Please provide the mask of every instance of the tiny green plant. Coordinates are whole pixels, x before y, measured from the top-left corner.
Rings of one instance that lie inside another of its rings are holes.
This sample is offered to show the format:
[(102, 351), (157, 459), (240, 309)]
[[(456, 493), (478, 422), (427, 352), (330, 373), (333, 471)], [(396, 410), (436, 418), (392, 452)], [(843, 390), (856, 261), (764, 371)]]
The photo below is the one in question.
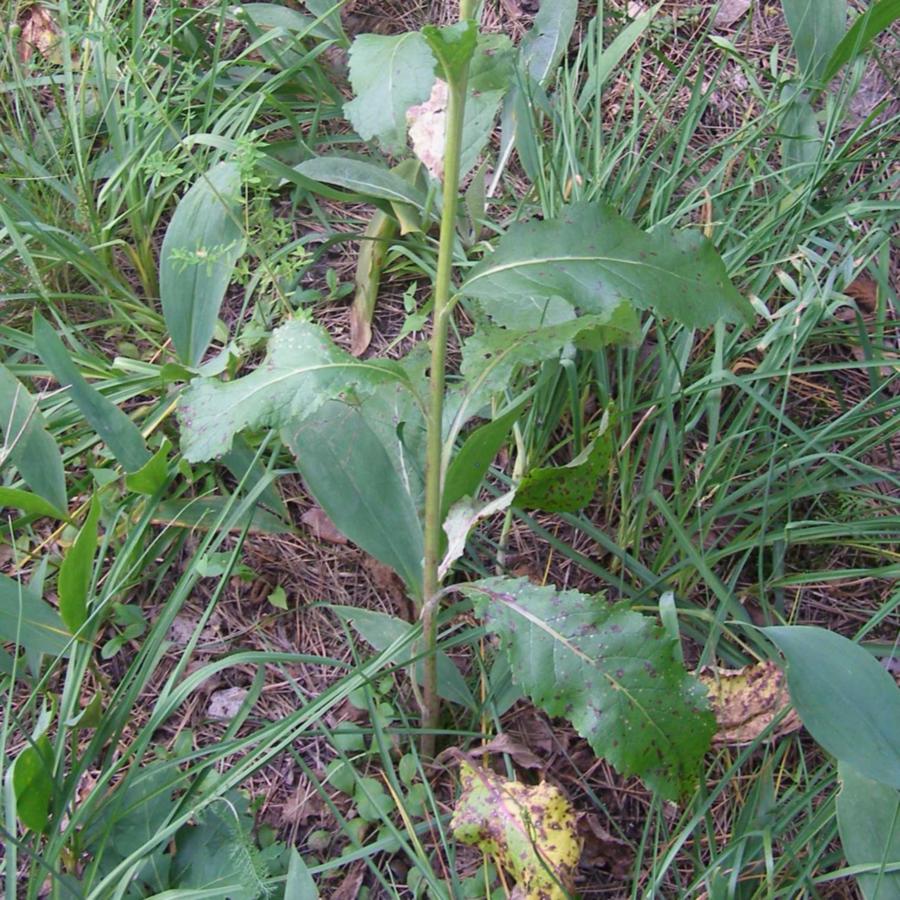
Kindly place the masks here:
[[(602, 202), (574, 202), (553, 218), (515, 223), (495, 244), (467, 242), (472, 230), (460, 214), (461, 187), (485, 146), (502, 105), (524, 102), (520, 93), (560, 57), (574, 22), (575, 3), (543, 4), (532, 35), (516, 55), (510, 40), (479, 31), (473, 2), (462, 0), (457, 24), (391, 36), (360, 35), (350, 48), (350, 77), (357, 96), (344, 109), (357, 132), (395, 156), (405, 151), (408, 122), (430, 117), (431, 140), (414, 135), (415, 150), (432, 173), (425, 188), (372, 161), (329, 156), (307, 160), (294, 169), (308, 189), (323, 192), (339, 188), (367, 196), (399, 220), (414, 211), (424, 232), (437, 217), (439, 236), (432, 291), (430, 344), (398, 360), (357, 358), (338, 347), (323, 328), (303, 313), (275, 330), (262, 366), (230, 382), (203, 376), (192, 381), (181, 402), (182, 449), (191, 462), (227, 453), (236, 434), (246, 429), (279, 428), (312, 494), (346, 536), (402, 576), (422, 623), (424, 668), (421, 694), (423, 751), (432, 755), (440, 715), (436, 642), (438, 611), (449, 595), (448, 576), (476, 522), (512, 507), (574, 510), (590, 501), (591, 485), (614, 456), (605, 419), (582, 454), (566, 467), (528, 471), (523, 459), (510, 490), (483, 503), (478, 499), (483, 478), (528, 402), (528, 390), (510, 391), (518, 376), (574, 347), (594, 349), (637, 342), (642, 309), (693, 327), (753, 321), (751, 305), (735, 290), (713, 245), (696, 231), (661, 227), (647, 234)], [(563, 715), (623, 773), (640, 775), (668, 798), (689, 793), (714, 727), (703, 690), (678, 661), (674, 640), (650, 619), (623, 605), (612, 606), (583, 594), (501, 577), (466, 584), (461, 591), (503, 645), (516, 678), (533, 701), (553, 715)], [(217, 301), (205, 306), (205, 321), (176, 324), (172, 338), (186, 365), (197, 365), (212, 332)], [(460, 371), (448, 372), (448, 340), (456, 309), (465, 303), (475, 330), (463, 338)], [(223, 198), (209, 191), (204, 197), (228, 218)]]

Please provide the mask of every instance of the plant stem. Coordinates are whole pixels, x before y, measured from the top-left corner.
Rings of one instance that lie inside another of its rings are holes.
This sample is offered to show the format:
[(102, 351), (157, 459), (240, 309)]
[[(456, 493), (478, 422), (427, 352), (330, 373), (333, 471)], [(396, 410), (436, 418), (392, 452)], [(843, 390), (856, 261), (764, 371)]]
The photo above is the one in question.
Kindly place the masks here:
[[(430, 602), (441, 587), (438, 572), (442, 541), (442, 493), (441, 474), (446, 351), (451, 297), (453, 258), (460, 173), (460, 155), (467, 82), (466, 72), (450, 83), (444, 158), (443, 201), (438, 258), (434, 294), (427, 438), (425, 489), (425, 521), (422, 625), (425, 648), (423, 690), (423, 729), (434, 732), (438, 724), (440, 702), (437, 692), (436, 628), (439, 603)], [(435, 735), (430, 732), (422, 735), (422, 755), (433, 756)], [(460, 5), (462, 19), (468, 18), (473, 4), (462, 1)]]

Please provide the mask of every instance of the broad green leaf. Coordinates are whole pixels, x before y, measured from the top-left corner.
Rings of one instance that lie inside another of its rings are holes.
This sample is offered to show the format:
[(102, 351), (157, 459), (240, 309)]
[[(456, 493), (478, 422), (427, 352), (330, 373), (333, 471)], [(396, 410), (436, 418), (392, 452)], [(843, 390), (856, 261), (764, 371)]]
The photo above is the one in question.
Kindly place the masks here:
[[(514, 71), (512, 45), (505, 35), (480, 35), (471, 63), (468, 80), (460, 154), (460, 172), (463, 177), (470, 171), (493, 133), (494, 122), (500, 103), (512, 80)], [(429, 100), (408, 110), (409, 134), (414, 152), (436, 178), (441, 179), (443, 174), (449, 100), (449, 82), (439, 78), (435, 81)]]
[(222, 302), (236, 262), (245, 249), (242, 222), (241, 174), (238, 163), (222, 162), (215, 165), (196, 182), (180, 200), (167, 228), (160, 255), (160, 293), (164, 317), (180, 360), (191, 367), (199, 364), (212, 339)]
[[(283, 428), (284, 439), (298, 458), (298, 467), (312, 494), (338, 529), (361, 548), (398, 573), (417, 597), (422, 594), (423, 531), (413, 496), (412, 479), (420, 480), (418, 473), (406, 471), (398, 461), (406, 461), (406, 456), (391, 453), (379, 426), (370, 419), (371, 411), (342, 402), (327, 402), (312, 414)], [(393, 442), (404, 440), (399, 428)]]
[(354, 797), (359, 817), (370, 824), (387, 818), (395, 807), (394, 799), (386, 792), (381, 781), (371, 777), (365, 777), (357, 780), (354, 791)]
[(691, 327), (705, 327), (721, 319), (739, 322), (753, 322), (752, 306), (732, 286), (724, 265), (712, 244), (696, 231), (676, 231), (661, 226), (650, 233), (644, 232), (603, 203), (581, 203), (568, 206), (558, 219), (533, 221), (513, 226), (501, 240), (496, 250), (472, 270), (459, 292), (477, 298), (498, 325), (519, 328), (518, 313), (536, 298), (560, 297), (584, 313), (602, 313), (627, 300), (639, 309), (650, 309)]
[(496, 34), (479, 35), (478, 44), (470, 68), (461, 147), (461, 175), (466, 175), (473, 167), (493, 134), (495, 120), (503, 99), (514, 80), (514, 55), (512, 43), (507, 36)]
[(516, 371), (554, 357), (567, 345), (573, 344), (584, 349), (599, 349), (610, 344), (621, 343), (632, 343), (638, 332), (638, 321), (633, 309), (628, 303), (619, 303), (604, 310), (599, 315), (587, 315), (557, 324), (520, 330), (485, 327), (479, 328), (463, 344), (461, 371), (467, 392), (457, 415), (457, 423), (463, 422), (487, 403), (494, 394), (504, 391), (512, 384)]
[(792, 35), (794, 49), (802, 74), (818, 78), (823, 74), (830, 59), (844, 36), (846, 27), (847, 0), (782, 0), (784, 16)]
[(566, 465), (534, 468), (525, 474), (515, 493), (515, 505), (523, 509), (534, 509), (552, 512), (575, 512), (588, 505), (596, 492), (599, 484), (608, 471), (615, 454), (611, 429), (612, 417), (607, 409), (596, 434), (582, 452)]
[[(340, 40), (344, 31), (335, 29), (335, 17), (339, 26), (339, 15), (325, 19), (317, 24), (316, 19), (298, 12), (291, 8), (274, 3), (250, 3), (239, 6), (240, 12), (248, 17), (260, 29), (280, 28), (287, 32), (304, 36), (309, 35), (326, 40)], [(314, 0), (312, 4), (306, 3), (307, 8), (318, 18), (321, 12), (312, 8), (318, 5)], [(331, 0), (323, 0), (328, 9), (335, 5)]]
[(206, 378), (197, 379), (185, 390), (179, 409), (182, 431), (182, 451), (187, 459), (194, 462), (211, 459), (228, 451), (236, 434), (248, 428), (296, 426), (329, 399), (353, 388), (360, 390), (365, 386), (388, 380), (403, 380), (405, 376), (397, 365), (386, 361), (360, 361), (336, 346), (322, 327), (296, 318), (273, 332), (265, 362), (255, 371), (229, 382)]
[(302, 37), (309, 35), (328, 41), (337, 41), (343, 44), (348, 43), (341, 21), (340, 12), (334, 0), (308, 0), (303, 4), (312, 15), (306, 16), (289, 7), (274, 3), (244, 3), (237, 9), (245, 15), (259, 28), (282, 28), (286, 31), (298, 34)]
[(345, 105), (344, 112), (359, 135), (366, 140), (377, 138), (386, 152), (401, 154), (406, 146), (406, 111), (412, 106), (422, 102), (429, 96), (435, 77), (435, 59), (424, 37), (416, 31), (397, 35), (362, 34), (355, 39), (350, 50), (349, 76), (356, 97)]
[[(156, 524), (192, 529), (207, 530), (214, 528), (229, 508), (233, 506), (233, 501), (230, 497), (214, 496), (206, 496), (202, 498), (190, 499), (167, 500), (160, 503), (155, 507), (152, 521)], [(291, 533), (294, 529), (284, 521), (260, 506), (256, 506), (249, 515), (237, 517), (231, 527), (232, 530), (242, 530), (246, 524), (250, 533), (275, 534)]]
[(147, 495), (152, 495), (165, 485), (168, 479), (168, 455), (172, 445), (165, 440), (160, 448), (141, 469), (133, 473), (126, 474), (125, 485), (128, 490)]
[(21, 646), (31, 653), (39, 653), (53, 656), (68, 655), (67, 647), (72, 637), (57, 612), (30, 588), (4, 575), (0, 575), (0, 641)]
[(478, 37), (478, 26), (472, 19), (442, 27), (427, 25), (422, 29), (422, 34), (431, 49), (441, 68), (445, 80), (451, 84), (460, 80), (466, 72), (474, 54)]
[(841, 787), (836, 803), (837, 818), (843, 849), (849, 865), (869, 865), (875, 868), (874, 873), (855, 876), (864, 900), (896, 900), (900, 895), (900, 871), (878, 872), (881, 866), (900, 863), (900, 792), (863, 776), (850, 765), (842, 761), (838, 765), (838, 777)]
[(491, 463), (505, 442), (515, 422), (518, 418), (528, 398), (523, 397), (495, 419), (475, 429), (468, 435), (459, 451), (455, 453), (446, 473), (442, 494), (443, 514), (457, 501), (466, 496), (475, 496), (482, 481)]
[(88, 610), (87, 601), (98, 538), (98, 524), (101, 507), (98, 499), (95, 494), (86, 520), (64, 558), (59, 570), (58, 585), (60, 615), (67, 628), (75, 634), (87, 620)]
[(126, 472), (138, 471), (150, 458), (150, 454), (136, 425), (114, 404), (97, 391), (82, 377), (61, 340), (47, 321), (39, 314), (34, 315), (33, 336), (37, 353), (61, 385), (68, 388), (72, 400), (97, 434), (105, 443)]
[(361, 356), (370, 345), (372, 334), (371, 325), (381, 282), (382, 269), (391, 241), (398, 235), (399, 225), (394, 216), (376, 209), (360, 242), (355, 279), (355, 292), (350, 311), (350, 325), (351, 353), (355, 356)]
[(197, 817), (197, 822), (180, 829), (175, 840), (176, 849), (171, 868), (171, 884), (186, 894), (190, 890), (218, 888), (222, 897), (231, 900), (255, 900), (266, 893), (262, 878), (266, 873), (252, 839), (253, 819), (247, 810), (248, 801), (236, 791), (231, 791), (217, 802), (207, 805)]
[(518, 882), (514, 895), (525, 900), (567, 900), (572, 896), (574, 876), (581, 854), (581, 841), (577, 832), (575, 811), (560, 789), (546, 782), (533, 786), (506, 780), (489, 769), (472, 766), (462, 760), (460, 771), (461, 793), (456, 803), (451, 825), (455, 838), (463, 843), (472, 845), (499, 862)]
[(41, 496), (22, 490), (4, 487), (0, 487), (0, 507), (14, 507), (22, 510), (28, 515), (34, 515), (50, 517), (58, 519), (68, 519), (66, 513), (56, 508)]
[(53, 789), (53, 779), (51, 767), (53, 763), (53, 748), (45, 734), (35, 739), (20, 752), (13, 765), (13, 783), (16, 801), (16, 812), (20, 820), (27, 828), (40, 833), (47, 828), (49, 807)]
[(515, 680), (532, 700), (551, 716), (565, 716), (583, 737), (624, 776), (637, 775), (668, 799), (685, 798), (696, 785), (701, 761), (715, 730), (715, 720), (708, 708), (705, 688), (676, 662), (676, 644), (651, 620), (622, 605), (607, 605), (602, 599), (571, 591), (533, 585), (528, 579), (490, 578), (466, 585), (463, 589), (473, 600), (489, 631), (498, 635), (508, 655)]
[(854, 642), (827, 630), (811, 626), (778, 626), (765, 628), (763, 632), (775, 643), (787, 660), (788, 685), (793, 703), (805, 727), (827, 752), (850, 765), (864, 777), (900, 789), (900, 689), (885, 669), (864, 649)]
[[(362, 608), (346, 606), (329, 606), (333, 612), (356, 631), (358, 635), (378, 652), (383, 651), (414, 630), (416, 626), (397, 618)], [(437, 690), (441, 698), (473, 710), (478, 707), (469, 687), (456, 665), (443, 651), (437, 650), (438, 685)], [(398, 652), (391, 662), (395, 665), (406, 666), (417, 651), (415, 644), (411, 644), (406, 648)], [(419, 659), (416, 664), (416, 680), (421, 686), (424, 682), (423, 661)]]
[(318, 900), (319, 894), (318, 889), (306, 864), (295, 847), (291, 847), (289, 864), (285, 884), (285, 890), (284, 894), (285, 900), (301, 900)]
[(143, 850), (143, 860), (133, 877), (135, 882), (146, 888), (155, 895), (169, 886), (172, 857), (167, 851), (167, 846), (154, 845), (154, 840), (176, 811), (176, 802), (173, 798), (173, 791), (184, 787), (185, 779), (178, 767), (164, 761), (155, 761), (135, 771), (115, 788), (107, 801), (100, 808), (103, 812), (87, 826), (82, 837), (88, 847), (102, 845), (103, 853), (99, 861), (99, 871), (103, 877), (133, 853)]
[(39, 495), (57, 510), (65, 510), (67, 506), (67, 497), (62, 457), (56, 442), (47, 430), (37, 401), (6, 367), (0, 364), (0, 434), (4, 438), (0, 462), (7, 458), (15, 464), (25, 482)]
[(401, 175), (372, 163), (343, 157), (318, 157), (305, 161), (294, 168), (302, 175), (313, 180), (336, 185), (374, 198), (411, 205), (421, 212), (427, 205), (427, 193)]
[(825, 67), (822, 77), (823, 82), (829, 82), (844, 65), (856, 56), (866, 51), (874, 38), (900, 18), (900, 0), (875, 0), (863, 14), (858, 17), (836, 47)]

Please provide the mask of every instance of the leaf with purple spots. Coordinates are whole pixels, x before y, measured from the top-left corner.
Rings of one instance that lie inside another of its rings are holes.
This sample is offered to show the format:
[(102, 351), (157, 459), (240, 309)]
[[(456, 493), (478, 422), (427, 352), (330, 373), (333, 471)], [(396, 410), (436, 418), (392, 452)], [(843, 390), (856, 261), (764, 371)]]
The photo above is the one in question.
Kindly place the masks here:
[(623, 604), (608, 605), (601, 598), (534, 585), (527, 579), (498, 578), (483, 579), (465, 586), (489, 631), (498, 634), (507, 653), (515, 680), (538, 706), (550, 715), (566, 717), (595, 750), (625, 776), (637, 775), (667, 799), (685, 798), (697, 784), (700, 763), (716, 728), (704, 687), (677, 662), (674, 642), (652, 619), (636, 613)]

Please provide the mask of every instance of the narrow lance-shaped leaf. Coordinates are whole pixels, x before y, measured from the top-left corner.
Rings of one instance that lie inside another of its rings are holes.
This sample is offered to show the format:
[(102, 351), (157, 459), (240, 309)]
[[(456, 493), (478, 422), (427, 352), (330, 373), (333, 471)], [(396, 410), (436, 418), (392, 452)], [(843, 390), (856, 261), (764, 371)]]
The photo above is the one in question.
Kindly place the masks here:
[(580, 203), (567, 207), (558, 219), (533, 221), (513, 226), (501, 240), (496, 250), (472, 270), (459, 292), (477, 298), (497, 324), (513, 328), (522, 327), (518, 318), (535, 298), (561, 297), (582, 312), (599, 313), (627, 300), (639, 309), (655, 309), (658, 313), (692, 327), (705, 327), (720, 319), (738, 322), (753, 322), (752, 306), (732, 286), (724, 265), (712, 244), (697, 232), (658, 227), (651, 233), (644, 232), (603, 203)]
[(357, 133), (366, 140), (377, 138), (386, 152), (400, 154), (406, 146), (406, 111), (412, 106), (423, 101), (429, 96), (435, 77), (435, 59), (424, 37), (416, 31), (397, 35), (362, 34), (355, 39), (350, 50), (349, 75), (356, 98), (345, 105), (344, 111)]
[(855, 21), (836, 47), (823, 72), (822, 79), (826, 83), (832, 79), (844, 65), (857, 55), (865, 52), (873, 39), (900, 18), (900, 0), (876, 0)]
[(382, 270), (390, 242), (398, 234), (399, 224), (394, 216), (377, 209), (365, 231), (360, 246), (355, 277), (355, 292), (350, 314), (351, 353), (355, 356), (361, 356), (369, 346), (372, 336), (371, 324), (381, 283)]
[(501, 448), (528, 399), (523, 396), (495, 419), (475, 429), (468, 435), (459, 451), (455, 453), (446, 473), (442, 495), (443, 511), (444, 516), (455, 502), (466, 496), (475, 496), (480, 485), (491, 463)]
[(200, 362), (213, 336), (220, 308), (236, 262), (245, 249), (240, 213), (242, 202), (240, 195), (241, 177), (238, 163), (221, 162), (205, 173), (187, 192), (178, 204), (166, 231), (161, 250), (160, 267), (160, 288), (163, 313), (180, 361), (192, 366)]
[(853, 641), (825, 629), (809, 626), (779, 626), (762, 629), (786, 657), (788, 685), (796, 710), (808, 731), (830, 753), (848, 763), (864, 777), (900, 789), (900, 690), (890, 675), (868, 652)]
[(66, 514), (40, 496), (31, 492), (12, 488), (0, 487), (0, 508), (9, 507), (20, 509), (27, 515), (45, 516), (60, 519), (67, 519)]
[(209, 378), (197, 379), (188, 387), (181, 401), (179, 412), (182, 428), (182, 449), (189, 462), (206, 460), (229, 451), (235, 434), (249, 428), (296, 426), (329, 399), (352, 387), (363, 392), (367, 386), (385, 381), (406, 379), (403, 370), (391, 362), (361, 361), (335, 346), (323, 327), (297, 319), (286, 323), (273, 333), (265, 360), (259, 369), (228, 383)]
[(817, 77), (822, 74), (845, 33), (847, 8), (847, 0), (782, 0), (784, 16), (792, 35), (794, 48), (802, 74)]
[[(21, 382), (4, 366), (0, 364), (0, 433), (3, 437), (3, 449), (7, 457), (15, 464), (26, 483), (55, 509), (57, 515), (66, 511), (67, 497), (62, 457), (56, 442), (47, 430), (36, 400)], [(0, 464), (4, 460), (0, 454)]]
[(298, 458), (298, 467), (313, 495), (340, 531), (377, 559), (394, 569), (405, 581), (415, 596), (421, 596), (422, 586), (423, 532), (409, 486), (389, 454), (380, 436), (373, 430), (363, 409), (333, 400), (297, 423), (284, 427), (284, 438)]
[(87, 600), (98, 537), (98, 524), (101, 507), (96, 495), (92, 501), (88, 515), (82, 527), (65, 556), (59, 571), (58, 586), (60, 614), (69, 631), (77, 632), (87, 619), (88, 611)]
[(422, 211), (427, 207), (427, 193), (400, 173), (369, 162), (342, 157), (325, 156), (308, 160), (296, 166), (295, 170), (309, 179), (339, 186), (373, 198), (386, 200), (392, 203), (407, 203)]
[(469, 584), (463, 589), (473, 600), (489, 631), (499, 635), (508, 655), (514, 678), (533, 701), (550, 715), (567, 717), (582, 736), (623, 775), (638, 775), (668, 799), (686, 797), (696, 784), (701, 760), (715, 730), (715, 720), (708, 708), (705, 689), (676, 662), (675, 644), (653, 621), (621, 605), (611, 606), (578, 592), (536, 586), (526, 579), (491, 578)]
[[(519, 51), (519, 63), (524, 77), (539, 86), (545, 86), (558, 65), (569, 42), (576, 21), (578, 4), (577, 0), (542, 0), (532, 27), (522, 40)], [(522, 90), (518, 84), (514, 84), (507, 96), (503, 106), (500, 156), (495, 174), (488, 193), (493, 195), (515, 145), (522, 115), (527, 109)]]
[(96, 433), (107, 445), (112, 453), (127, 472), (138, 471), (151, 457), (137, 426), (119, 408), (93, 388), (81, 375), (61, 340), (50, 325), (40, 314), (35, 314), (33, 326), (33, 335), (37, 352), (60, 384), (69, 388), (72, 399)]

